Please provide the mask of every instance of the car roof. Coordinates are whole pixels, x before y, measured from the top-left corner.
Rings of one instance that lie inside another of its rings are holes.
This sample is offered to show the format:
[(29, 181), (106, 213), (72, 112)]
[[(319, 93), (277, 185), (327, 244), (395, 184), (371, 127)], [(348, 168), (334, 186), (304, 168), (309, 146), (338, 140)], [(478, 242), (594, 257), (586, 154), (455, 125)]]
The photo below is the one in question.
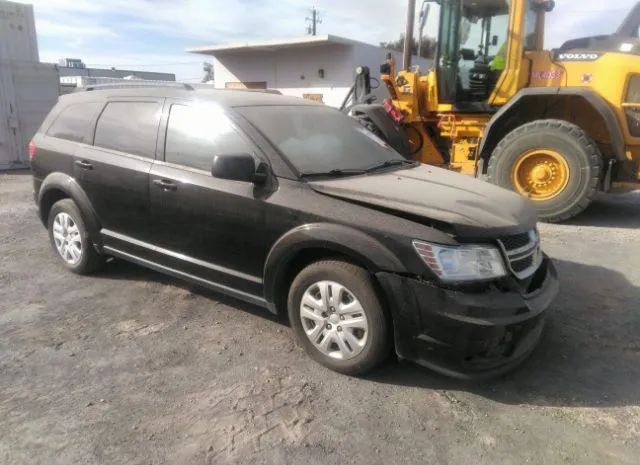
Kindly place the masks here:
[(66, 103), (80, 103), (84, 101), (91, 101), (130, 97), (141, 98), (147, 97), (183, 99), (188, 100), (206, 100), (214, 102), (226, 107), (259, 106), (316, 106), (321, 104), (309, 100), (293, 97), (280, 95), (272, 92), (262, 91), (219, 89), (211, 89), (193, 88), (189, 86), (181, 87), (176, 86), (168, 87), (144, 86), (101, 89), (78, 91), (66, 95), (60, 98)]

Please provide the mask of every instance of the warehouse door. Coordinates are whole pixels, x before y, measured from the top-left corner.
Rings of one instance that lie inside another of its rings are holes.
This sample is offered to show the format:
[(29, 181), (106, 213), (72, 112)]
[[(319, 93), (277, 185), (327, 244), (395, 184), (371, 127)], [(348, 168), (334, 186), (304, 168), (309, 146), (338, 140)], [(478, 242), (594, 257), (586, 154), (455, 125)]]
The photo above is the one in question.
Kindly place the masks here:
[(15, 90), (13, 84), (12, 70), (8, 62), (0, 63), (0, 170), (9, 168), (21, 164), (18, 137), (18, 125)]

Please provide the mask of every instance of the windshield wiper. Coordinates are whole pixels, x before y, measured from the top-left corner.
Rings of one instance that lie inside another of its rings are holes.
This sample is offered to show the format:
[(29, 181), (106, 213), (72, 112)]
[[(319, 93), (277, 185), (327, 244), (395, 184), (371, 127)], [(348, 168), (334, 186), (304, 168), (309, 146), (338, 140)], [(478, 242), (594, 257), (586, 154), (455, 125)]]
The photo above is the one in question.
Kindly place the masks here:
[(303, 172), (300, 176), (304, 178), (315, 177), (333, 177), (350, 176), (366, 174), (368, 171), (361, 169), (336, 169), (326, 172)]
[(372, 166), (365, 170), (367, 173), (396, 166), (407, 165), (414, 165), (418, 163), (415, 161), (403, 159), (394, 159), (392, 160), (388, 160)]

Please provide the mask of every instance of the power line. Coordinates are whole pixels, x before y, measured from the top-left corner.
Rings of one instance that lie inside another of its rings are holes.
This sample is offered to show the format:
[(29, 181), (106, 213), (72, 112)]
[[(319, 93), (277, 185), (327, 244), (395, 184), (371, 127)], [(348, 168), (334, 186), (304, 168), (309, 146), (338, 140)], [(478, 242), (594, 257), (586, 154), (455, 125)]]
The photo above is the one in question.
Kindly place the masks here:
[(185, 62), (162, 63), (152, 64), (137, 64), (133, 63), (123, 64), (96, 64), (88, 63), (89, 66), (98, 67), (114, 67), (118, 68), (127, 67), (144, 67), (167, 66), (172, 66), (192, 64), (202, 64), (202, 59), (201, 61)]
[(627, 12), (628, 10), (629, 9), (622, 8), (619, 8), (615, 9), (607, 9), (579, 10), (575, 10), (571, 9), (571, 13), (591, 14), (596, 13), (604, 13), (623, 12)]

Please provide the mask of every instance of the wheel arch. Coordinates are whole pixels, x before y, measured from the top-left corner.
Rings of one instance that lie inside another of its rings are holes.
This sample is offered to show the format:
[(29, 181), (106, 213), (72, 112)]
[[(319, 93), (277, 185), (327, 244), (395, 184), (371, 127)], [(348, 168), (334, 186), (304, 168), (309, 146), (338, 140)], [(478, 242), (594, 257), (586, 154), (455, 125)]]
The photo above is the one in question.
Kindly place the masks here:
[(604, 157), (622, 161), (626, 160), (624, 136), (622, 130), (613, 110), (601, 96), (587, 88), (568, 87), (564, 88), (531, 88), (523, 89), (495, 114), (486, 126), (479, 150), (483, 163), (483, 174), (486, 174), (487, 162), (500, 141), (509, 133), (522, 125), (541, 119), (559, 119), (575, 124), (586, 132), (597, 143)]
[(316, 261), (333, 258), (343, 259), (361, 267), (373, 274), (379, 271), (404, 272), (404, 267), (399, 259), (381, 243), (367, 234), (346, 226), (321, 223), (300, 226), (283, 235), (272, 248), (267, 258), (264, 269), (264, 295), (272, 312), (281, 315), (286, 315), (286, 304), (289, 288), (292, 281), (303, 268)]
[(43, 181), (38, 193), (38, 198), (39, 216), (44, 225), (47, 226), (48, 222), (49, 213), (52, 207), (56, 202), (65, 198), (70, 198), (75, 202), (83, 215), (83, 219), (91, 237), (96, 245), (101, 246), (99, 230), (101, 229), (99, 220), (94, 210), (88, 197), (80, 185), (70, 176), (64, 173), (55, 172), (48, 175)]

